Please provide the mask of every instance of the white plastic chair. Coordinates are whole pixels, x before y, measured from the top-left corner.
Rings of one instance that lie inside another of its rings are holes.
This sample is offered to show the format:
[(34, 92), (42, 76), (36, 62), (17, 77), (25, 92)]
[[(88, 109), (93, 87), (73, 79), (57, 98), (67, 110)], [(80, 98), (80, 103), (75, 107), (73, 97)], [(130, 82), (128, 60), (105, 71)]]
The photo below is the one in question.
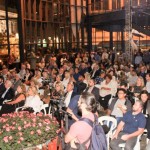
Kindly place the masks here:
[[(134, 150), (140, 150), (140, 140), (141, 136), (140, 134), (137, 138), (137, 140), (135, 145), (133, 149)], [(125, 143), (123, 143), (119, 144), (119, 147), (123, 149), (121, 150), (124, 150), (125, 146)]]
[(108, 102), (109, 106), (114, 98), (113, 95), (111, 95), (111, 97)]
[(12, 99), (8, 100), (4, 100), (3, 103), (4, 104), (8, 102), (12, 101)]
[(19, 107), (15, 109), (15, 112), (17, 112), (24, 107), (22, 106), (23, 107)]
[(51, 104), (49, 107), (49, 104), (43, 104), (41, 108), (41, 110), (45, 110), (44, 111), (45, 116), (47, 113), (46, 112), (46, 108), (50, 108), (48, 110), (48, 114), (50, 114), (51, 110)]
[[(35, 114), (38, 113), (42, 110), (44, 110), (44, 114), (48, 114), (46, 112), (46, 107), (49, 107), (48, 104), (42, 104), (40, 107), (40, 111), (35, 112), (37, 111), (32, 112)], [(16, 108), (15, 112), (18, 112), (19, 110), (22, 111), (27, 107), (21, 106), (23, 107), (20, 107)]]
[(111, 138), (113, 134), (114, 129), (115, 130), (117, 126), (117, 121), (114, 117), (108, 116), (103, 116), (98, 118), (98, 122), (102, 125), (108, 125), (106, 126), (110, 127), (110, 129), (108, 133), (106, 134), (107, 140), (107, 144), (109, 148), (110, 137)]
[[(4, 104), (8, 102), (12, 101), (12, 99), (8, 100), (4, 100), (3, 103)], [(0, 108), (1, 111), (3, 105), (1, 105)]]

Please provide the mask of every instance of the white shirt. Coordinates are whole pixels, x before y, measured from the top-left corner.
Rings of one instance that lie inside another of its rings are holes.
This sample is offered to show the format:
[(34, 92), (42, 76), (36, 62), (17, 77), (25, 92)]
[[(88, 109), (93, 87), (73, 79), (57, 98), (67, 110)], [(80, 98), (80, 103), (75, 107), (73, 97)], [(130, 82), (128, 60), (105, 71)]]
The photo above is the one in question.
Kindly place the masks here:
[(65, 105), (66, 105), (67, 108), (70, 102), (71, 98), (71, 97), (73, 90), (69, 92), (68, 92), (64, 101)]
[[(110, 94), (114, 96), (116, 94), (117, 90), (117, 82), (112, 80), (107, 84), (106, 85), (106, 80), (105, 80), (101, 83), (100, 88), (100, 95), (101, 97), (105, 97), (105, 96)], [(101, 89), (103, 87), (108, 88), (112, 89), (111, 90), (107, 90)]]
[(69, 82), (70, 78), (66, 79), (65, 77), (62, 82), (63, 86), (66, 88)]
[(19, 72), (19, 73), (22, 79), (23, 79), (26, 74), (26, 73), (25, 69), (24, 69)]
[(93, 87), (89, 87), (88, 91), (87, 92), (91, 93), (94, 87), (93, 85)]
[(129, 85), (131, 86), (135, 85), (138, 78), (138, 76), (130, 76), (128, 79)]
[(26, 99), (24, 107), (29, 107), (33, 108), (34, 112), (40, 112), (41, 110), (41, 106), (42, 108), (43, 102), (39, 99), (41, 98), (37, 95), (33, 96), (28, 96)]
[(103, 52), (102, 56), (102, 60), (107, 59), (108, 59), (109, 55), (107, 54), (109, 53)]
[(146, 85), (146, 89), (148, 92), (149, 94), (150, 92), (150, 81), (147, 81)]

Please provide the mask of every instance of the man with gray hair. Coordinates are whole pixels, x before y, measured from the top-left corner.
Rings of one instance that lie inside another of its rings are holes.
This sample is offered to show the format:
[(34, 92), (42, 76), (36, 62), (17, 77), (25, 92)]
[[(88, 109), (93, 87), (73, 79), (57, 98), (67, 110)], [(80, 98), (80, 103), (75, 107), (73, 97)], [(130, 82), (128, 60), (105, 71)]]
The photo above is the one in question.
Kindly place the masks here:
[(12, 86), (12, 82), (10, 80), (6, 80), (4, 84), (5, 86), (5, 90), (0, 96), (0, 105), (2, 105), (4, 100), (9, 100), (13, 98), (14, 98), (15, 93), (11, 86)]
[(143, 105), (142, 101), (138, 100), (137, 100), (133, 106), (133, 107), (132, 111), (126, 112), (128, 113), (124, 114), (123, 118), (119, 124), (118, 125), (115, 134), (113, 136), (112, 140), (110, 144), (111, 149), (114, 150), (121, 150), (121, 149), (118, 144), (125, 143), (125, 150), (132, 150), (134, 147), (136, 143), (137, 139), (137, 137), (143, 133), (146, 124), (146, 120), (144, 114), (142, 114)]

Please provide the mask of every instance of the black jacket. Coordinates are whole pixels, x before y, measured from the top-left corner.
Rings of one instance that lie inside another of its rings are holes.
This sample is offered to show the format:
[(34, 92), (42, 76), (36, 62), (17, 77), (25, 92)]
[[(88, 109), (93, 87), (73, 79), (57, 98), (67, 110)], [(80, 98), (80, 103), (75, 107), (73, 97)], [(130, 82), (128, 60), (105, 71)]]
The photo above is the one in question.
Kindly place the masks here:
[(9, 89), (5, 95), (3, 99), (2, 96), (5, 91), (1, 94), (0, 100), (0, 104), (1, 106), (4, 100), (8, 100), (13, 99), (15, 95), (15, 91), (11, 88), (9, 88)]

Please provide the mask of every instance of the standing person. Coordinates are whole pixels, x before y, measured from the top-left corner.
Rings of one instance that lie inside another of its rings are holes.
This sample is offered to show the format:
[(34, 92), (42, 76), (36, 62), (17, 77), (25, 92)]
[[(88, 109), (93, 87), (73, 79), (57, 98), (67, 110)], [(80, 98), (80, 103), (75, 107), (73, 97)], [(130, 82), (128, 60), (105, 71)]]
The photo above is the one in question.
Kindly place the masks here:
[[(76, 143), (82, 143), (89, 139), (90, 136), (92, 131), (92, 127), (90, 125), (83, 121), (79, 120), (80, 121), (77, 121), (71, 126), (69, 131), (65, 137), (65, 141), (66, 143), (70, 143), (70, 146), (75, 149), (77, 149), (75, 142)], [(82, 118), (87, 118), (93, 121), (94, 121), (94, 114), (92, 113), (95, 113), (97, 109), (97, 104), (94, 95), (87, 92), (84, 92), (80, 97), (78, 103), (79, 110), (80, 110), (82, 114)], [(90, 144), (90, 140), (89, 140), (86, 145), (87, 149), (88, 148)]]
[(143, 133), (144, 132), (145, 124), (146, 126), (146, 121), (145, 117), (142, 113), (143, 106), (143, 102), (138, 100), (138, 102), (137, 100), (133, 106), (133, 110), (128, 112), (124, 115), (122, 120), (117, 127), (115, 134), (113, 136), (112, 140), (110, 144), (111, 149), (114, 150), (120, 150), (119, 144), (126, 142), (125, 143), (125, 150), (129, 150), (133, 149), (136, 143), (137, 139), (137, 137)]

